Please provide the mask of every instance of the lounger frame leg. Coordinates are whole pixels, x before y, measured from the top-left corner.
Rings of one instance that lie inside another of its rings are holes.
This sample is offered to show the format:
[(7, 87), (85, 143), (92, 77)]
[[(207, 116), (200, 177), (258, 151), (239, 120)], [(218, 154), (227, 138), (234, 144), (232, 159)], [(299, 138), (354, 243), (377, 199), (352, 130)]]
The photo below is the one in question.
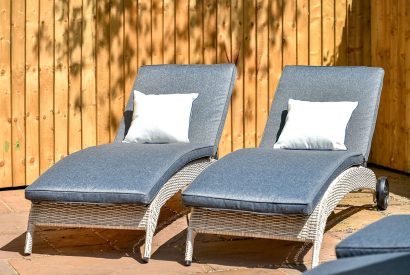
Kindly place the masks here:
[(189, 227), (188, 226), (187, 233), (186, 249), (185, 256), (185, 262), (187, 266), (190, 266), (192, 263), (193, 253), (194, 241), (197, 234), (196, 231)]
[(241, 211), (232, 211), (219, 209), (201, 208), (194, 207), (191, 211), (187, 240), (186, 260), (192, 259), (193, 247), (192, 235), (188, 234), (191, 230), (197, 233), (217, 234), (236, 236), (287, 240), (313, 243), (312, 267), (316, 266), (319, 262), (320, 251), (327, 220), (328, 217), (337, 205), (348, 193), (361, 189), (371, 190), (375, 193), (377, 180), (373, 171), (364, 167), (352, 167), (340, 174), (329, 186), (321, 200), (310, 215), (292, 214), (265, 214)]
[[(162, 207), (168, 200), (180, 190), (189, 184), (205, 169), (215, 160), (211, 158), (205, 158), (192, 161), (176, 173), (168, 180), (160, 190), (150, 205), (122, 204), (59, 202), (37, 201), (32, 203), (26, 236), (25, 253), (30, 254), (32, 249), (32, 242), (34, 227), (39, 226), (73, 227), (82, 228), (103, 228), (112, 229), (143, 230), (146, 232), (146, 236), (143, 255), (143, 261), (148, 262), (151, 256), (152, 244), (153, 238), (157, 225), (159, 214)], [(186, 213), (180, 213), (181, 216)]]
[(35, 225), (29, 222), (27, 228), (26, 237), (25, 241), (24, 254), (28, 255), (32, 254), (33, 238), (34, 231)]

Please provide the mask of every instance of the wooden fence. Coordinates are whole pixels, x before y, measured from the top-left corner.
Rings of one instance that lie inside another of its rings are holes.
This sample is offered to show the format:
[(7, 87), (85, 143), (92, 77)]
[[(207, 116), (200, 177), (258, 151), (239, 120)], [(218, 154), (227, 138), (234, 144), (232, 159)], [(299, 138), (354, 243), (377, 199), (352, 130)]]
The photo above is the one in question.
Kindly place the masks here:
[[(30, 184), (54, 163), (71, 153), (87, 147), (112, 141), (115, 133), (134, 78), (140, 66), (146, 64), (177, 63), (215, 63), (234, 62), (238, 67), (238, 76), (220, 147), (220, 154), (224, 155), (240, 148), (257, 146), (263, 132), (269, 109), (282, 68), (287, 64), (332, 65), (377, 65), (385, 67), (387, 74), (378, 128), (372, 152), (373, 160), (377, 163), (409, 172), (409, 97), (410, 75), (409, 36), (401, 33), (404, 27), (409, 33), (409, 3), (401, 0), (399, 6), (390, 5), (390, 1), (380, 1), (360, 0), (179, 0), (114, 0), (108, 1), (80, 0), (5, 0), (0, 3), (0, 172), (0, 187), (18, 186)], [(398, 110), (407, 111), (406, 115), (398, 114)], [(407, 63), (402, 64), (404, 50)]]

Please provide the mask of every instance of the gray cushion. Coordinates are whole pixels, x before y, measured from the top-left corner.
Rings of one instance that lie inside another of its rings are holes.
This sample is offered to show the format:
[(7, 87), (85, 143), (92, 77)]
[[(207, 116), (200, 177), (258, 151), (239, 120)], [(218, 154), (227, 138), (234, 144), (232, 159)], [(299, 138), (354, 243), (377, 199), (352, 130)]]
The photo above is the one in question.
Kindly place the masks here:
[[(199, 97), (193, 102), (189, 134), (189, 138), (190, 142), (213, 146), (213, 153), (216, 154), (217, 148), (222, 131), (236, 76), (236, 70), (234, 64), (218, 64), (216, 65), (163, 65), (145, 66), (141, 67), (132, 89), (135, 89), (146, 94), (198, 93)], [(124, 118), (121, 122), (115, 141), (119, 142), (123, 140), (129, 128), (131, 122), (133, 106), (133, 95), (132, 92), (124, 113)]]
[(410, 253), (388, 253), (390, 254), (363, 256), (350, 258), (346, 258), (321, 264), (317, 267), (303, 274), (310, 275), (334, 275), (338, 274), (361, 275), (369, 274), (376, 275), (387, 275), (392, 274), (396, 275), (409, 274), (410, 268)]
[(149, 204), (162, 186), (176, 172), (191, 161), (199, 158), (212, 156), (213, 146), (194, 144), (126, 144), (116, 143), (88, 148), (68, 156), (57, 163), (36, 180), (33, 184), (26, 189), (26, 198), (35, 201), (93, 202), (98, 203), (124, 203)]
[(301, 66), (286, 66), (283, 72), (273, 101), (269, 119), (266, 126), (261, 144), (261, 147), (272, 148), (274, 143), (276, 142), (284, 125), (287, 112), (288, 98), (309, 101), (359, 101), (358, 106), (353, 113), (348, 125), (346, 133), (346, 139), (345, 143), (348, 149), (359, 152), (368, 159), (378, 108), (383, 79), (384, 71), (380, 68), (358, 67), (323, 67)]
[(261, 149), (242, 149), (226, 156), (206, 169), (183, 193), (183, 200), (186, 205), (192, 206), (269, 213), (310, 214), (321, 198), (331, 182), (335, 178), (344, 170), (352, 166), (363, 163), (363, 156), (359, 153), (348, 151), (321, 151)]
[(410, 237), (409, 233), (410, 227), (410, 215), (394, 215), (382, 219), (356, 232), (338, 244), (336, 248), (336, 253), (338, 258), (345, 257), (349, 257), (372, 254), (399, 252), (410, 252)]

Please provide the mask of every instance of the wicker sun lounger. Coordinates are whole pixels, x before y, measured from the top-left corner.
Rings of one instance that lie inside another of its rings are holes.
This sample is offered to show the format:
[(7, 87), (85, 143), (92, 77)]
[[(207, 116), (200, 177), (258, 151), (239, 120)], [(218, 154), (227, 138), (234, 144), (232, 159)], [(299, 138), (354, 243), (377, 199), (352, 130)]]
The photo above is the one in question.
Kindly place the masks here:
[(130, 126), (133, 109), (133, 99), (132, 92), (114, 143), (84, 149), (65, 158), (57, 163), (26, 189), (26, 198), (32, 202), (26, 237), (25, 253), (30, 254), (32, 250), (34, 226), (56, 226), (145, 230), (146, 234), (143, 261), (148, 262), (151, 254), (151, 245), (160, 210), (166, 201), (183, 187), (190, 183), (198, 174), (210, 164), (215, 157), (236, 75), (235, 65), (230, 64), (218, 65), (162, 65), (141, 67), (132, 89), (151, 94), (198, 93), (198, 98), (194, 101), (191, 112), (191, 120), (189, 128), (189, 143), (153, 144), (121, 143)]
[[(272, 106), (270, 114), (260, 146), (256, 149), (243, 149), (230, 154), (211, 165), (183, 192), (183, 201), (186, 206), (192, 207), (188, 231), (185, 260), (187, 265), (192, 263), (194, 238), (197, 233), (204, 233), (313, 242), (313, 255), (312, 266), (319, 264), (319, 255), (327, 218), (342, 198), (351, 191), (362, 189), (368, 189), (375, 192), (378, 208), (386, 209), (388, 201), (388, 187), (386, 178), (377, 181), (374, 173), (366, 167), (375, 124), (384, 73), (382, 69), (362, 67), (325, 67), (289, 66), (284, 69)], [(284, 125), (287, 111), (287, 103), (290, 98), (308, 101), (358, 101), (358, 106), (353, 113), (346, 130), (345, 142), (348, 151), (324, 151), (272, 149), (273, 145), (277, 140)]]

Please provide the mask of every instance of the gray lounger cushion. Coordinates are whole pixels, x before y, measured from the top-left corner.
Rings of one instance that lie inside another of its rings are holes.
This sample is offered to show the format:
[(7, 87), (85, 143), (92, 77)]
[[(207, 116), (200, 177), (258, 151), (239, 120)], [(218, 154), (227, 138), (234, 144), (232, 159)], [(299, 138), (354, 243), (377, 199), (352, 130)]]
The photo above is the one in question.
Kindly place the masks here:
[(230, 154), (213, 164), (202, 173), (198, 177), (183, 193), (183, 203), (190, 206), (247, 211), (266, 213), (310, 214), (321, 198), (333, 179), (346, 169), (352, 166), (362, 164), (365, 158), (359, 153), (348, 151), (322, 151), (261, 149), (242, 149)]
[(336, 248), (336, 253), (338, 258), (347, 257), (351, 257), (363, 255), (374, 254), (397, 252), (410, 252), (410, 237), (409, 233), (410, 227), (410, 215), (394, 215), (382, 219), (369, 225), (353, 234), (338, 244)]
[(406, 275), (410, 273), (410, 253), (387, 253), (389, 254), (375, 255), (371, 255), (349, 258), (340, 259), (322, 264), (308, 272), (303, 273), (307, 275), (348, 275), (364, 275), (368, 274), (375, 275), (388, 275), (392, 274), (397, 275)]
[[(189, 139), (191, 143), (195, 143), (213, 146), (213, 153), (216, 154), (217, 148), (223, 128), (226, 115), (236, 76), (236, 67), (232, 64), (196, 65), (173, 65), (154, 65), (141, 67), (133, 86), (132, 90), (137, 90), (146, 94), (199, 93), (199, 97), (193, 102), (189, 132)], [(125, 136), (131, 123), (133, 107), (133, 94), (132, 92), (124, 113), (124, 118), (121, 122), (115, 141), (116, 142), (121, 142)]]
[(260, 146), (266, 148), (272, 148), (274, 143), (276, 142), (284, 125), (286, 117), (289, 98), (300, 100), (325, 102), (326, 101), (359, 101), (358, 107), (353, 112), (346, 131), (346, 138), (345, 143), (348, 149), (361, 153), (367, 161), (369, 155), (373, 133), (375, 125), (383, 80), (384, 71), (380, 68), (360, 67), (340, 67), (286, 66), (282, 74), (274, 99), (269, 117)]
[(26, 198), (33, 201), (93, 202), (98, 203), (116, 203), (149, 204), (162, 186), (172, 175), (191, 161), (199, 158), (213, 156), (213, 146), (205, 146), (198, 144), (125, 144), (115, 143), (88, 148), (68, 156), (54, 165), (30, 186), (26, 188)]

